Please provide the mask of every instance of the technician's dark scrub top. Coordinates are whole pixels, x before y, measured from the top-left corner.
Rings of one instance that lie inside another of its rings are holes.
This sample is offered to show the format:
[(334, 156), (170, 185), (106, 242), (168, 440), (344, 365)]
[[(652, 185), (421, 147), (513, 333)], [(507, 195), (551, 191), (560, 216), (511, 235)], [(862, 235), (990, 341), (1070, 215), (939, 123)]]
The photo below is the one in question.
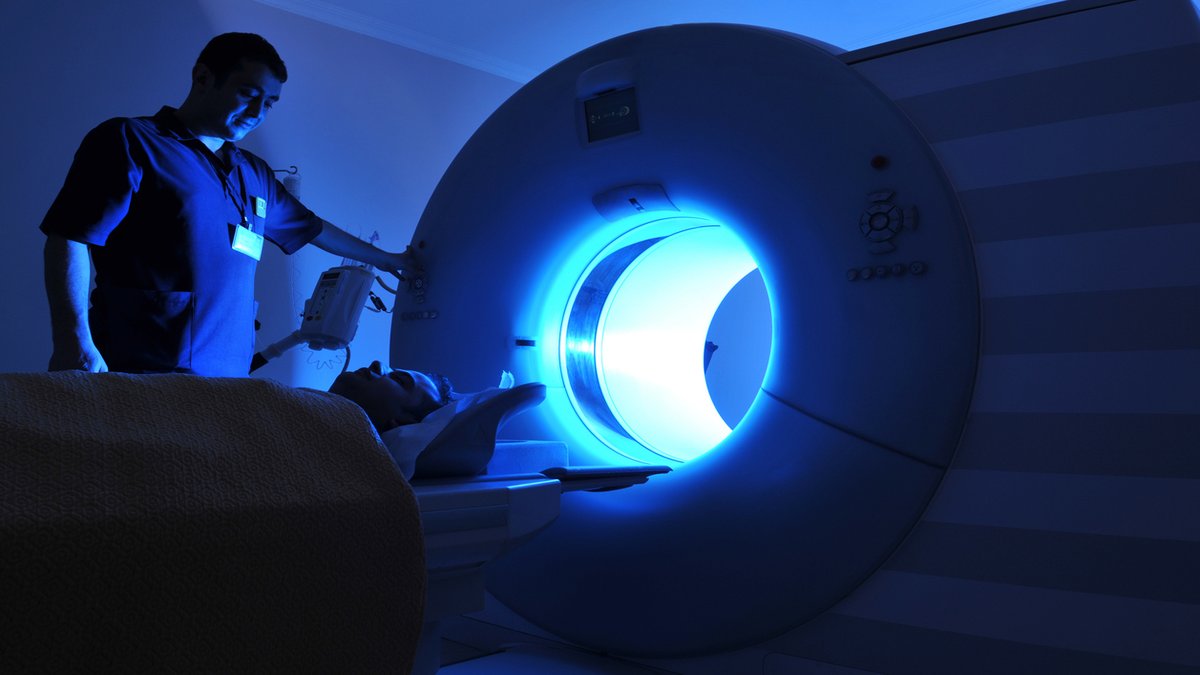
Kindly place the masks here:
[[(253, 229), (289, 255), (321, 233), (321, 221), (280, 186), (266, 162), (229, 144), (229, 169), (181, 124), (172, 108), (164, 107), (153, 117), (119, 118), (104, 122), (85, 136), (62, 188), (41, 225), (41, 231), (88, 244), (97, 273), (89, 320), (95, 343), (112, 372), (181, 372), (212, 376), (246, 377), (254, 349), (254, 259), (231, 248), (233, 228), (245, 216)], [(263, 199), (265, 210), (256, 209), (255, 197)]]

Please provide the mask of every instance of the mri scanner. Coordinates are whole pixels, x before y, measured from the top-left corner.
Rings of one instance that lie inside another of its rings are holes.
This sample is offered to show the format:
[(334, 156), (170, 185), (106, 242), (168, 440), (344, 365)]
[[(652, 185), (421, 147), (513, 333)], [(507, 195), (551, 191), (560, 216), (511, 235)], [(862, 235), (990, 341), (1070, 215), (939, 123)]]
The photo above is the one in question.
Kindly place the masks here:
[[(796, 617), (819, 612), (860, 582), (900, 540), (930, 496), (959, 436), (975, 373), (978, 337), (978, 297), (969, 239), (953, 193), (922, 137), (889, 100), (824, 49), (786, 34), (745, 27), (679, 26), (640, 33), (587, 50), (531, 82), (495, 113), (462, 150), (434, 195), (414, 237), (428, 273), (396, 324), (392, 361), (440, 369), (458, 380), (503, 366), (522, 379), (551, 383), (549, 399), (522, 431), (530, 438), (566, 440), (574, 465), (678, 461), (672, 474), (620, 494), (584, 494), (565, 502), (557, 526), (496, 571), (498, 593), (527, 615), (557, 625), (567, 637), (648, 655), (730, 646), (787, 629)], [(731, 434), (708, 399), (702, 362), (708, 325), (725, 295), (757, 265), (772, 306), (772, 354), (760, 395)], [(551, 616), (562, 605), (590, 607), (577, 626)]]
[[(1129, 317), (1141, 300), (1113, 292), (1197, 285), (1194, 271), (1143, 279), (1138, 273), (1174, 245), (1198, 240), (1195, 229), (1134, 232), (1134, 246), (1096, 239), (1123, 227), (1114, 221), (1153, 202), (1156, 215), (1186, 200), (1180, 182), (1200, 158), (1195, 128), (1196, 83), (1137, 76), (1155, 58), (1181, 72), (1198, 58), (1194, 8), (1189, 2), (1088, 2), (1038, 8), (849, 55), (796, 35), (748, 26), (695, 24), (656, 28), (612, 39), (566, 59), (518, 90), (468, 141), (436, 188), (413, 238), (424, 268), (397, 297), (391, 342), (393, 364), (447, 373), (462, 389), (482, 388), (498, 368), (549, 386), (546, 403), (510, 424), (508, 437), (566, 443), (570, 466), (670, 465), (673, 471), (629, 490), (564, 494), (554, 525), (489, 565), (487, 588), (512, 613), (556, 638), (595, 652), (641, 658), (686, 658), (753, 648), (845, 615), (845, 602), (896, 578), (886, 567), (925, 540), (970, 499), (970, 484), (1004, 463), (980, 461), (988, 427), (1031, 442), (1055, 432), (1056, 415), (1162, 413), (1155, 406), (1175, 395), (1172, 413), (1196, 415), (1200, 406), (1164, 374), (1159, 392), (1123, 410), (1121, 389), (1149, 382), (1135, 359), (1108, 372), (1110, 403), (1101, 403), (1084, 360), (1062, 384), (1060, 360), (1047, 362), (1048, 377), (1010, 375), (1030, 353), (1129, 353), (1127, 329), (1093, 328), (1093, 311)], [(720, 343), (711, 357), (756, 381), (744, 414), (712, 403), (726, 385), (705, 375), (714, 316), (770, 339), (769, 361)], [(750, 302), (726, 296), (759, 280), (766, 316), (739, 313)], [(1194, 646), (1140, 657), (1200, 666)], [(1061, 274), (1046, 260), (1056, 250), (1093, 258), (1094, 270), (1067, 261)], [(811, 672), (794, 644), (772, 672)], [(1067, 640), (1069, 649), (1131, 658), (1129, 649)], [(1164, 428), (1140, 419), (1146, 442), (1177, 443)], [(1063, 532), (1032, 517), (989, 524)], [(1123, 271), (1103, 266), (1119, 248), (1129, 257)], [(1067, 404), (1055, 392), (1079, 395)]]

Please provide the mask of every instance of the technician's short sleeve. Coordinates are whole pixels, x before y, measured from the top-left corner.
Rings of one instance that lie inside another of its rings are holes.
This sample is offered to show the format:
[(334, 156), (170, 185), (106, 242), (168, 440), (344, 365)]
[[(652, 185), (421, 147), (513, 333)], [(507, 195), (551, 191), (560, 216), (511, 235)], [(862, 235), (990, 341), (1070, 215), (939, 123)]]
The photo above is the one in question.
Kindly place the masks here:
[(138, 189), (143, 174), (138, 159), (140, 147), (132, 141), (128, 118), (117, 118), (102, 123), (87, 134), (76, 153), (64, 184), (39, 227), (45, 233), (84, 243), (103, 246), (112, 232), (128, 213), (133, 195)]
[(268, 203), (265, 236), (279, 247), (285, 254), (291, 254), (319, 235), (323, 226), (323, 221), (294, 197), (273, 175), (269, 174)]

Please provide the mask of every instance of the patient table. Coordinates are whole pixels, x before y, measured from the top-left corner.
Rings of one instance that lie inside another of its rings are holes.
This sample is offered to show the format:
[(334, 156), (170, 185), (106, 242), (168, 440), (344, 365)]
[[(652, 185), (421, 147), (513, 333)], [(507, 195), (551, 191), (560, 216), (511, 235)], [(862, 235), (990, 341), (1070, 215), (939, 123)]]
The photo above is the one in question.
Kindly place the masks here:
[(565, 445), (549, 442), (498, 442), (485, 476), (404, 481), (361, 409), (340, 397), (261, 380), (64, 372), (0, 374), (0, 672), (131, 671), (238, 672), (435, 672), (438, 665), (439, 620), (483, 608), (483, 565), (532, 537), (556, 519), (563, 491), (612, 489), (638, 483), (666, 467), (567, 469)]

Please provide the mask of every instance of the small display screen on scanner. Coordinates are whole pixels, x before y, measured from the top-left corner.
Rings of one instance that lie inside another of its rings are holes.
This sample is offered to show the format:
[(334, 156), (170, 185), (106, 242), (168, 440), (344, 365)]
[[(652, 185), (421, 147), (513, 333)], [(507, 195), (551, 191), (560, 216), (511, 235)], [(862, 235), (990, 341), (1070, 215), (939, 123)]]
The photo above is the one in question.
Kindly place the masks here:
[(593, 142), (639, 131), (639, 125), (635, 89), (632, 87), (605, 93), (585, 101), (584, 105), (588, 142)]

